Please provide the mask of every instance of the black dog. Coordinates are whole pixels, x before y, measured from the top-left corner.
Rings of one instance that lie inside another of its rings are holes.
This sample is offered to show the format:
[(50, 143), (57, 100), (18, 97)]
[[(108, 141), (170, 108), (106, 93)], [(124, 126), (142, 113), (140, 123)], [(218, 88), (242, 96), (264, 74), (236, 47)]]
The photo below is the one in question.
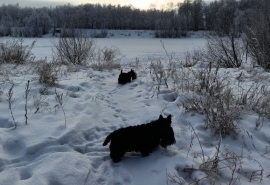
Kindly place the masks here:
[(130, 152), (134, 151), (137, 152), (141, 152), (142, 156), (148, 156), (159, 144), (164, 148), (175, 143), (174, 133), (171, 124), (171, 114), (167, 118), (163, 118), (161, 114), (159, 119), (146, 124), (139, 125), (135, 126), (130, 126), (125, 128), (121, 128), (115, 131), (108, 135), (103, 144), (105, 147), (111, 140), (110, 149), (110, 156), (113, 162), (117, 162), (121, 161), (121, 157), (124, 156), (125, 152)]
[(121, 72), (118, 79), (118, 83), (120, 84), (124, 84), (130, 82), (132, 81), (130, 80), (135, 80), (137, 78), (137, 74), (131, 69), (131, 71), (127, 73), (123, 73), (121, 69)]

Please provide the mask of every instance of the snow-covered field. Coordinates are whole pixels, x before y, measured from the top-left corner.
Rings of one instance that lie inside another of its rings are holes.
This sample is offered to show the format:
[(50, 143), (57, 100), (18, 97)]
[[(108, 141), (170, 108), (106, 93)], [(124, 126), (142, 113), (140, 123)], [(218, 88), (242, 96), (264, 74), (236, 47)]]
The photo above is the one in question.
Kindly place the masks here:
[[(90, 68), (80, 69), (61, 77), (57, 86), (42, 94), (45, 86), (38, 82), (37, 75), (28, 72), (28, 67), (22, 65), (13, 70), (7, 65), (3, 65), (0, 70), (1, 79), (5, 79), (1, 71), (14, 71), (0, 88), (4, 92), (0, 97), (0, 185), (154, 185), (177, 184), (169, 181), (173, 175), (179, 184), (188, 184), (200, 179), (197, 184), (210, 184), (205, 180), (201, 179), (205, 176), (206, 171), (197, 170), (202, 162), (202, 148), (206, 159), (215, 155), (218, 142), (217, 137), (212, 135), (210, 130), (204, 128), (204, 115), (192, 113), (183, 114), (182, 97), (176, 96), (174, 92), (164, 87), (157, 96), (152, 85), (152, 78), (146, 67), (139, 67), (135, 69), (138, 75), (137, 80), (125, 85), (119, 85), (117, 81), (120, 70), (114, 69), (110, 71), (96, 71)], [(232, 151), (239, 156), (242, 155), (243, 159), (237, 161), (236, 169), (230, 169), (233, 165), (212, 176), (220, 179), (217, 184), (270, 184), (270, 157), (269, 153), (270, 141), (270, 123), (266, 118), (260, 131), (255, 129), (257, 115), (250, 114), (240, 120), (241, 126), (247, 130), (239, 134), (238, 138), (234, 139), (229, 136), (222, 138), (221, 151)], [(124, 156), (121, 162), (115, 164), (110, 159), (108, 146), (104, 147), (102, 144), (107, 135), (118, 128), (146, 123), (157, 119), (161, 113), (166, 116), (171, 114), (176, 143), (166, 149), (159, 147), (146, 158), (137, 153), (129, 153)], [(112, 37), (104, 39), (97, 39), (97, 46), (117, 46), (126, 57), (121, 62), (134, 61), (136, 57), (143, 58), (146, 62), (148, 56), (166, 56), (159, 39), (149, 38), (140, 38)], [(173, 53), (179, 58), (184, 57), (185, 51), (204, 46), (205, 42), (204, 38), (186, 38), (182, 39), (162, 39), (168, 52)], [(51, 38), (39, 38), (33, 51), (37, 58), (51, 57)], [(27, 109), (28, 125), (25, 124), (25, 90), (28, 79), (30, 81)], [(7, 99), (8, 92), (11, 87), (11, 81), (15, 84), (13, 88), (12, 107), (13, 120)], [(238, 70), (233, 69), (229, 72), (233, 80), (239, 74)], [(62, 94), (63, 111), (55, 97)], [(129, 66), (125, 65), (124, 70), (130, 70)], [(35, 39), (24, 39), (29, 43)], [(14, 130), (14, 120), (18, 126)], [(232, 152), (223, 152), (232, 156)], [(187, 171), (193, 167), (194, 171)]]
[[(157, 39), (153, 38), (153, 33), (149, 31), (139, 31), (133, 30), (125, 31), (111, 30), (108, 34), (108, 38), (102, 38), (94, 39), (96, 42), (98, 47), (102, 48), (106, 46), (108, 47), (115, 46), (119, 48), (121, 52), (127, 59), (142, 58), (148, 57), (153, 55), (158, 56), (164, 56), (165, 53), (160, 41), (162, 40), (164, 43), (167, 51), (176, 55), (183, 58), (183, 52), (192, 50), (205, 45), (206, 41), (203, 37), (204, 33), (202, 32), (190, 34), (190, 38), (170, 39)], [(36, 59), (43, 59), (46, 57), (50, 59), (52, 56), (52, 43), (57, 42), (58, 38), (48, 35), (43, 38), (24, 38), (25, 44), (29, 44), (36, 40), (36, 44), (32, 51), (35, 53)]]

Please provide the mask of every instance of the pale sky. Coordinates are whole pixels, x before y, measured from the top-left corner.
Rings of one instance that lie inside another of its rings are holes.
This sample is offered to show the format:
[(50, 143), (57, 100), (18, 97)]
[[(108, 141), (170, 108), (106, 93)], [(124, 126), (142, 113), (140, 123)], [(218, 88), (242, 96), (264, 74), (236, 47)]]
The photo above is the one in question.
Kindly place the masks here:
[[(165, 5), (170, 2), (172, 2), (175, 4), (179, 2), (181, 2), (184, 0), (0, 0), (0, 5), (6, 4), (12, 4), (19, 3), (20, 6), (23, 7), (27, 6), (32, 7), (39, 7), (48, 6), (46, 7), (52, 6), (61, 5), (69, 3), (73, 5), (85, 4), (87, 3), (94, 4), (98, 3), (103, 4), (109, 4), (118, 5), (116, 4), (124, 5), (128, 5), (132, 4), (134, 7), (143, 9), (147, 9), (152, 4), (156, 5), (157, 8), (159, 8), (163, 5)], [(212, 0), (210, 0), (204, 0), (204, 2), (208, 2)]]

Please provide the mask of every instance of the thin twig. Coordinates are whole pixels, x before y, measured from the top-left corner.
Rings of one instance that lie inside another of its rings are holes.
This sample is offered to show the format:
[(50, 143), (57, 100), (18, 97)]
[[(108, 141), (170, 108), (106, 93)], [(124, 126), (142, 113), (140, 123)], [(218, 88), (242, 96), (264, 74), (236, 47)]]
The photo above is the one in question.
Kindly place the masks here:
[(85, 180), (85, 185), (86, 183), (88, 178), (91, 171), (91, 169), (89, 169), (89, 171)]
[(66, 117), (65, 112), (63, 107), (63, 103), (62, 96), (63, 98), (63, 93), (59, 94), (59, 92), (58, 94), (55, 88), (55, 98), (57, 102), (60, 106), (63, 112), (65, 119), (65, 128), (66, 126)]
[(17, 124), (14, 117), (12, 110), (12, 104), (15, 100), (16, 99), (12, 99), (13, 94), (13, 90), (14, 84), (12, 84), (12, 85), (7, 94), (6, 94), (8, 98), (9, 99), (5, 99), (8, 101), (9, 105), (9, 109), (13, 120), (14, 126), (14, 131), (16, 129), (17, 125)]
[(29, 90), (29, 85), (30, 81), (28, 79), (25, 89), (25, 122), (26, 126), (28, 123), (27, 120), (28, 122), (27, 110), (28, 96), (30, 89)]
[(203, 162), (205, 162), (204, 153), (200, 140), (196, 133), (194, 128), (188, 120), (188, 123), (192, 129), (194, 134), (196, 137), (198, 141), (202, 152), (203, 158)]

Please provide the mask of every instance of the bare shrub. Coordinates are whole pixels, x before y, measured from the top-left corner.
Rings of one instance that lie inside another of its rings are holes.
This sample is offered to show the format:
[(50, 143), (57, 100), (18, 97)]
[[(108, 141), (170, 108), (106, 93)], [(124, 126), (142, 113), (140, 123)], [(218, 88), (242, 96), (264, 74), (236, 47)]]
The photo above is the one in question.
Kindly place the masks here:
[(25, 97), (25, 123), (27, 126), (28, 122), (28, 109), (27, 104), (28, 106), (28, 98), (29, 100), (28, 96), (29, 98), (30, 87), (29, 86), (30, 82), (28, 79), (25, 89), (25, 94), (24, 99)]
[(23, 45), (24, 40), (21, 38), (17, 38), (19, 39), (10, 39), (5, 41), (0, 42), (0, 64), (3, 63), (12, 63), (21, 64), (26, 62), (27, 61), (31, 62), (32, 61), (33, 61), (35, 57), (31, 51), (36, 41), (34, 41), (29, 45)]
[(129, 61), (131, 62), (127, 65), (130, 67), (134, 69), (138, 69), (137, 70), (141, 68), (142, 68), (143, 64), (142, 66), (143, 62), (143, 59), (141, 59), (137, 57), (136, 57), (134, 61)]
[[(0, 68), (0, 97), (2, 97), (1, 96), (4, 92), (2, 88), (2, 85), (6, 83), (6, 79), (1, 76), (3, 75), (1, 70)], [(1, 98), (0, 98), (0, 102), (1, 102)]]
[[(0, 98), (3, 93), (3, 91), (0, 87)], [(1, 102), (1, 98), (0, 100)]]
[(189, 79), (193, 78), (193, 74), (191, 72), (190, 74), (190, 69), (186, 68), (178, 68), (172, 78), (172, 90), (176, 92), (176, 93), (183, 92), (189, 92), (189, 90), (193, 85), (190, 83), (194, 83)]
[(243, 107), (243, 109), (244, 109), (249, 112), (253, 112), (257, 113), (260, 117), (264, 117), (270, 119), (270, 111), (269, 113), (270, 107), (268, 101), (270, 98), (270, 88), (269, 86), (262, 83), (254, 83), (248, 88), (244, 86), (244, 84), (239, 83), (238, 85), (233, 88), (237, 89), (237, 95), (236, 104)]
[(230, 35), (222, 37), (217, 35), (209, 35), (207, 41), (207, 48), (205, 58), (206, 56), (207, 61), (216, 61), (219, 66), (227, 68), (231, 68), (240, 67), (244, 60), (245, 54), (245, 49), (243, 44), (242, 41), (233, 34)]
[(255, 65), (259, 65), (262, 67), (266, 69), (270, 69), (270, 20), (269, 18), (270, 14), (268, 10), (269, 10), (270, 6), (269, 1), (265, 0), (261, 1), (258, 1), (258, 3), (256, 3), (256, 8), (248, 12), (247, 24), (246, 25), (244, 31), (243, 38), (245, 42), (247, 49), (248, 55), (253, 59), (254, 67)]
[(185, 97), (185, 102), (182, 104), (184, 108), (187, 112), (192, 111), (194, 111), (205, 115), (205, 127), (211, 129), (212, 133), (215, 134), (219, 134), (219, 133), (223, 136), (227, 135), (231, 135), (234, 137), (236, 137), (240, 129), (240, 127), (237, 121), (238, 120), (240, 119), (242, 109), (240, 107), (231, 105), (227, 109), (228, 102), (226, 102), (226, 98), (231, 104), (234, 99), (229, 97), (232, 95), (228, 92), (223, 93), (219, 94), (220, 98), (214, 98), (210, 96), (202, 96), (196, 97), (198, 96)]
[(117, 69), (121, 68), (121, 66), (119, 62), (123, 56), (122, 55), (119, 49), (120, 48), (114, 47), (116, 46), (112, 46), (110, 47), (105, 47), (100, 49), (100, 48), (96, 51), (94, 59), (92, 62), (91, 67), (96, 70), (102, 70), (106, 69), (109, 70), (113, 69)]
[(55, 106), (60, 106), (64, 115), (65, 121), (65, 128), (66, 126), (66, 115), (64, 110), (63, 97), (63, 93), (61, 93), (61, 94), (56, 91), (56, 88), (55, 91), (55, 99), (58, 104)]
[[(175, 59), (173, 55), (169, 55), (165, 49), (168, 59), (156, 58), (149, 58), (150, 64), (149, 68), (154, 87), (159, 91), (163, 84), (166, 88), (170, 88), (177, 93), (183, 92), (182, 94), (182, 105), (186, 113), (191, 111), (206, 115), (205, 116), (205, 127), (210, 129), (213, 134), (220, 134), (223, 136), (230, 135), (235, 138), (238, 134), (243, 129), (238, 121), (245, 115), (250, 112), (257, 113), (261, 121), (264, 117), (269, 118), (269, 111), (270, 107), (267, 103), (270, 98), (270, 90), (268, 85), (256, 82), (252, 85), (245, 83), (243, 79), (241, 81), (242, 71), (236, 80), (240, 80), (239, 83), (233, 83), (229, 74), (224, 69), (220, 70), (218, 61), (216, 64), (217, 58), (213, 61), (204, 64), (200, 67), (191, 67), (185, 68)], [(196, 51), (193, 56), (198, 56), (193, 60), (198, 61), (203, 61), (205, 56), (203, 52), (199, 55)], [(191, 62), (192, 56), (189, 52), (188, 57)], [(256, 128), (259, 128), (260, 122), (256, 123)]]
[[(221, 147), (220, 142), (216, 147), (216, 151), (213, 157), (208, 157), (206, 161), (202, 162), (199, 166), (199, 168), (189, 167), (184, 168), (183, 171), (189, 173), (189, 177), (193, 173), (197, 171), (202, 171), (205, 175), (198, 179), (193, 180), (190, 184), (196, 184), (200, 182), (204, 182), (206, 181), (211, 184), (215, 184), (216, 182), (220, 183), (221, 173), (227, 174), (231, 174), (228, 176), (229, 180), (227, 184), (232, 185), (237, 181), (241, 181), (240, 175), (246, 177), (249, 182), (262, 182), (263, 178), (263, 172), (264, 170), (261, 164), (255, 159), (249, 156), (244, 156), (243, 151), (240, 155), (235, 153), (226, 146), (222, 151)], [(244, 166), (251, 163), (255, 164), (253, 165), (256, 169), (249, 169)]]
[(212, 68), (212, 64), (210, 63), (207, 68), (197, 69), (191, 69), (187, 70), (188, 78), (180, 79), (180, 81), (185, 81), (185, 89), (181, 89), (190, 93), (183, 96), (182, 106), (186, 112), (193, 111), (205, 115), (205, 127), (210, 128), (213, 134), (220, 134), (223, 136), (231, 134), (234, 138), (237, 135), (239, 127), (236, 121), (240, 118), (241, 114), (240, 115), (241, 108), (235, 104), (235, 100), (232, 89), (230, 88), (230, 84), (226, 76), (219, 75), (219, 68)]
[[(241, 178), (242, 176), (247, 178), (249, 182), (262, 182), (263, 178), (263, 174), (264, 170), (261, 164), (257, 160), (253, 158), (248, 154), (248, 156), (245, 156), (243, 151), (239, 154), (237, 154), (231, 150), (226, 146), (222, 149), (222, 138), (220, 134), (219, 136), (218, 142), (215, 146), (215, 153), (211, 156), (205, 156), (203, 148), (201, 144), (200, 145), (202, 156), (202, 160), (199, 165), (189, 166), (176, 170), (180, 173), (180, 170), (187, 175), (183, 180), (179, 175), (174, 173), (173, 175), (168, 173), (166, 174), (167, 178), (167, 185), (170, 182), (175, 183), (180, 185), (185, 184), (185, 180), (190, 180), (189, 184), (199, 184), (203, 183), (216, 184), (223, 184), (221, 178), (227, 178), (225, 185), (226, 184), (233, 185), (237, 181), (241, 182)], [(195, 135), (199, 143), (201, 142), (194, 129), (190, 123), (188, 124), (192, 127), (191, 136), (190, 150), (191, 150), (193, 141)], [(197, 173), (195, 172), (200, 172), (200, 176), (197, 178), (192, 178), (192, 174)], [(246, 165), (252, 163), (253, 163), (253, 168), (251, 169)], [(197, 154), (196, 156), (192, 156), (197, 159)]]
[(41, 63), (40, 66), (37, 67), (36, 71), (39, 76), (39, 82), (45, 84), (45, 86), (50, 87), (54, 86), (57, 82), (58, 80), (58, 76), (59, 70), (56, 63), (52, 62), (47, 62), (43, 60), (43, 61), (39, 62)]
[[(219, 70), (219, 68), (212, 68), (212, 62), (208, 63), (204, 63), (201, 68), (181, 68), (172, 70), (174, 71), (174, 72), (172, 76), (173, 90), (177, 92), (181, 91), (186, 92), (207, 93), (212, 93), (217, 78), (218, 78), (217, 74)], [(214, 88), (220, 88), (220, 86), (224, 83), (218, 83), (216, 87)], [(221, 78), (224, 80), (225, 80), (225, 78)], [(221, 77), (220, 75), (219, 78)]]
[(185, 59), (182, 63), (183, 67), (191, 67), (195, 66), (198, 62), (203, 60), (204, 58), (204, 51), (199, 49), (193, 51), (192, 52), (190, 51), (186, 51), (185, 54)]
[(7, 95), (7, 99), (6, 99), (8, 103), (9, 106), (8, 107), (10, 111), (14, 125), (14, 129), (16, 129), (17, 125), (17, 121), (16, 123), (12, 109), (12, 107), (13, 103), (17, 100), (14, 98), (13, 97), (13, 91), (14, 85), (13, 83), (9, 90), (7, 94), (5, 95)]
[(81, 34), (77, 36), (74, 36), (76, 35), (69, 37), (60, 37), (58, 43), (53, 42), (54, 48), (55, 48), (54, 53), (54, 58), (58, 61), (65, 62), (76, 65), (85, 65), (94, 55), (95, 45), (95, 41), (91, 38), (87, 37), (82, 34)]
[(188, 80), (190, 81), (188, 89), (187, 90), (191, 92), (184, 96), (184, 100), (182, 101), (182, 105), (185, 111), (188, 112), (193, 111), (205, 115), (205, 127), (210, 129), (215, 134), (221, 134), (222, 136), (229, 135), (236, 137), (240, 129), (237, 120), (239, 120), (241, 116), (242, 107), (237, 104), (237, 100), (227, 76), (223, 76), (219, 74), (219, 69), (217, 68), (213, 69), (210, 64), (208, 67), (209, 68), (189, 70), (192, 75)]
[(116, 46), (106, 47), (106, 46), (102, 49), (101, 50), (102, 56), (100, 57), (102, 57), (104, 61), (109, 62), (115, 61), (118, 56), (122, 54), (121, 53), (119, 49), (120, 48), (114, 47)]
[(229, 76), (221, 73), (218, 68), (212, 69), (209, 64), (209, 67), (205, 69), (192, 69), (188, 70), (188, 78), (185, 78), (185, 89), (181, 90), (189, 92), (184, 96), (182, 103), (183, 108), (187, 112), (193, 111), (205, 115), (205, 127), (210, 128), (214, 135), (221, 133), (222, 136), (229, 135), (236, 137), (238, 132), (242, 129), (238, 122), (239, 119), (244, 115), (251, 112), (253, 113), (257, 113), (260, 118), (270, 118), (270, 114), (269, 111), (270, 107), (267, 102), (270, 97), (270, 87), (262, 83), (254, 83), (248, 87), (245, 82), (239, 82), (235, 84), (231, 84)]
[(43, 112), (43, 111), (47, 110), (49, 105), (49, 101), (46, 96), (37, 93), (33, 95), (33, 106), (35, 109), (34, 114)]
[(168, 89), (168, 85), (167, 81), (168, 77), (167, 73), (168, 74), (162, 61), (159, 59), (155, 60), (154, 58), (154, 61), (152, 60), (149, 67), (150, 69), (150, 73), (152, 77), (153, 81), (157, 87), (158, 92), (159, 91), (162, 84), (163, 83), (165, 84)]
[(180, 63), (176, 57), (175, 59), (174, 53), (169, 54), (166, 49), (164, 44), (161, 40), (161, 44), (166, 54), (167, 58), (159, 58), (153, 57), (148, 59), (150, 62), (149, 68), (150, 70), (151, 78), (152, 78), (154, 83), (153, 86), (155, 86), (158, 92), (159, 92), (162, 85), (165, 85), (167, 89), (169, 86), (168, 80), (171, 79), (177, 78), (176, 74), (177, 68), (178, 70), (177, 64), (179, 67), (179, 63)]

